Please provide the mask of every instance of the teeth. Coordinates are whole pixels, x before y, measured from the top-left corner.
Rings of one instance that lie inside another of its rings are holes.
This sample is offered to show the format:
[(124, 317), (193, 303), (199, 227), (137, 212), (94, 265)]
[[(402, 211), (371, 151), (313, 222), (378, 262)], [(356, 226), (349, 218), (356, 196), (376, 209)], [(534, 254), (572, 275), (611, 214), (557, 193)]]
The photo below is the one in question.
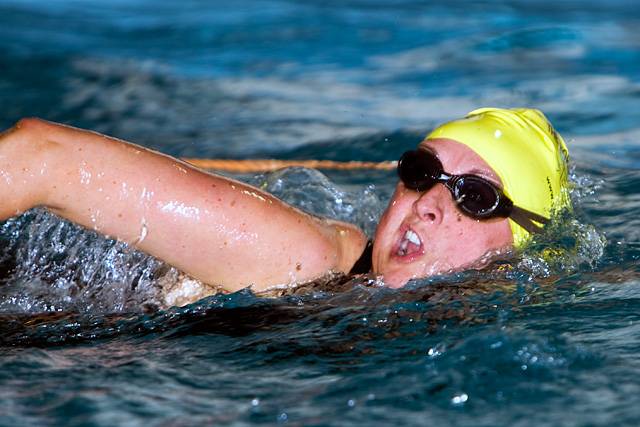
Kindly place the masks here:
[(414, 244), (419, 246), (421, 243), (421, 242), (417, 234), (414, 232), (410, 230), (406, 230), (408, 231), (406, 232), (404, 238)]
[(403, 239), (399, 248), (398, 249), (397, 253), (399, 256), (403, 256), (406, 254), (409, 241), (405, 239)]
[(406, 255), (408, 246), (410, 242), (417, 246), (421, 246), (421, 242), (417, 234), (411, 230), (407, 230), (404, 236), (399, 248), (398, 247), (397, 255), (402, 256)]

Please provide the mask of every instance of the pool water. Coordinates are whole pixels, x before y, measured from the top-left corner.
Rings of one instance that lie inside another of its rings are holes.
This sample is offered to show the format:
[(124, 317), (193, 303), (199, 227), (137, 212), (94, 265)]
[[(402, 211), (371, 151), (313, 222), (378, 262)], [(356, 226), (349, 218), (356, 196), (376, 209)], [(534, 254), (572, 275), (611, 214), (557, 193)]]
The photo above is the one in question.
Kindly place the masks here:
[[(640, 415), (640, 214), (640, 19), (640, 9), (631, 1), (549, 3), (537, 0), (429, 3), (411, 0), (284, 1), (268, 0), (158, 2), (147, 0), (0, 0), (0, 128), (7, 128), (23, 116), (36, 116), (103, 132), (177, 156), (238, 158), (259, 157), (382, 161), (396, 158), (436, 125), (481, 106), (533, 106), (544, 111), (567, 142), (572, 154), (575, 216), (556, 225), (519, 258), (486, 269), (415, 281), (402, 290), (391, 290), (357, 279), (342, 287), (266, 300), (246, 291), (208, 298), (182, 308), (158, 309), (153, 289), (178, 273), (168, 265), (35, 209), (0, 226), (0, 425), (340, 425), (449, 425), (472, 426), (585, 425), (636, 425)], [(324, 172), (296, 169), (261, 175), (240, 177), (314, 213), (357, 222), (370, 234), (394, 186), (394, 172)], [(542, 251), (552, 246), (556, 257)]]

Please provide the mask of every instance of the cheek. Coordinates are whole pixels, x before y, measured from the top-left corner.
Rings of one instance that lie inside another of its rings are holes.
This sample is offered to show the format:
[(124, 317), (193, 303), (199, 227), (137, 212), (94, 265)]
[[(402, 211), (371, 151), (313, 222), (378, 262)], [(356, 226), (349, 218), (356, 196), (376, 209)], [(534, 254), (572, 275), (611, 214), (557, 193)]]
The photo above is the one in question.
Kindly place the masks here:
[(461, 218), (457, 220), (454, 226), (457, 231), (454, 235), (458, 235), (458, 239), (459, 245), (457, 245), (458, 250), (464, 247), (464, 252), (470, 257), (479, 257), (490, 251), (509, 248), (512, 246), (512, 235), (510, 227), (507, 220), (503, 220), (488, 223), (478, 222), (472, 219)]
[(502, 219), (490, 225), (485, 232), (485, 234), (487, 245), (494, 249), (501, 249), (503, 248), (512, 247), (513, 239), (511, 228), (507, 219)]
[(386, 209), (380, 219), (376, 232), (376, 239), (383, 236), (390, 230), (395, 230), (404, 219), (411, 211), (413, 204), (412, 198), (400, 190), (395, 192)]

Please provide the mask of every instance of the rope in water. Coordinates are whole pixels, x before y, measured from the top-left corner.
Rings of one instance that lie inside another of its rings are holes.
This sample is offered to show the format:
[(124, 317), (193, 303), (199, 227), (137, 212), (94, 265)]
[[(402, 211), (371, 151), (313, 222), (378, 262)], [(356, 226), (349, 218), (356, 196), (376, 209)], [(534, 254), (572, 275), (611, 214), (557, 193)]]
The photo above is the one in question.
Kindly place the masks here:
[(397, 161), (372, 162), (352, 161), (346, 162), (342, 162), (326, 160), (286, 160), (264, 159), (251, 159), (241, 160), (219, 159), (183, 158), (183, 160), (197, 167), (205, 169), (212, 169), (230, 172), (246, 173), (265, 172), (272, 171), (287, 167), (302, 167), (318, 169), (345, 170), (359, 170), (363, 169), (384, 170), (393, 170), (397, 165)]

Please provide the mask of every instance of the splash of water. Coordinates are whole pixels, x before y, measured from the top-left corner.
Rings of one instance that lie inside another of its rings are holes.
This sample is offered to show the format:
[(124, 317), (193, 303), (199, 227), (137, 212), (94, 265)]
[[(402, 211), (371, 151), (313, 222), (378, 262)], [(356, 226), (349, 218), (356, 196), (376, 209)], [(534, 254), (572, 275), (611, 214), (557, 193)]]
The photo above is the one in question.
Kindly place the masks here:
[(351, 191), (338, 188), (334, 183), (318, 170), (298, 167), (282, 169), (268, 174), (258, 176), (254, 178), (253, 184), (292, 205), (317, 216), (340, 220), (358, 225), (369, 237), (373, 236), (378, 221), (385, 207), (377, 193), (375, 185), (369, 185), (363, 188)]
[(593, 197), (601, 186), (602, 182), (591, 177), (577, 173), (574, 167), (570, 174), (570, 195), (573, 207), (573, 212), (565, 211), (553, 218), (552, 222), (545, 227), (545, 232), (535, 236), (523, 252), (521, 258), (517, 264), (518, 269), (530, 273), (535, 277), (548, 277), (554, 275), (570, 274), (581, 268), (592, 270), (596, 268), (599, 260), (603, 257), (607, 241), (605, 234), (582, 218), (581, 207), (583, 202)]
[(176, 270), (156, 259), (133, 249), (125, 243), (105, 238), (92, 231), (81, 228), (42, 209), (34, 209), (19, 217), (8, 220), (2, 226), (0, 233), (3, 242), (0, 262), (3, 272), (0, 284), (0, 313), (35, 313), (49, 311), (104, 312), (138, 311), (159, 306), (158, 289), (162, 282), (178, 274)]

